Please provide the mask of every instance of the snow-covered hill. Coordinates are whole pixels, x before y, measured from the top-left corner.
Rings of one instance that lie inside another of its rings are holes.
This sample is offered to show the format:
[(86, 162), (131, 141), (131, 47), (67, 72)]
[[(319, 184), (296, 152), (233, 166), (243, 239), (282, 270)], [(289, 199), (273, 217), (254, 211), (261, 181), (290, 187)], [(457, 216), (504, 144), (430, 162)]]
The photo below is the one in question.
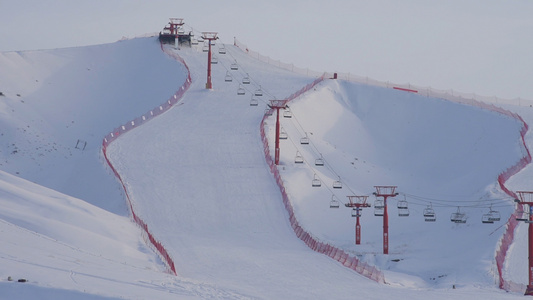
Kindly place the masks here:
[[(213, 90), (205, 90), (206, 55), (201, 47), (169, 49), (183, 58), (190, 69), (193, 83), (179, 104), (162, 115), (124, 134), (108, 147), (109, 158), (122, 177), (136, 211), (175, 261), (178, 277), (164, 273), (164, 265), (142, 242), (141, 232), (126, 217), (127, 207), (118, 183), (101, 159), (101, 140), (110, 130), (158, 106), (177, 90), (187, 76), (185, 67), (162, 52), (156, 38), (144, 38), (91, 47), (1, 54), (2, 151), (1, 225), (3, 239), (0, 296), (32, 299), (37, 294), (56, 299), (115, 299), (235, 298), (294, 299), (323, 298), (346, 299), (358, 295), (366, 299), (403, 298), (424, 299), (428, 298), (509, 299), (522, 296), (497, 289), (492, 263), (503, 224), (513, 209), (512, 201), (497, 188), (496, 179), (499, 173), (522, 157), (519, 131), (522, 125), (515, 120), (483, 109), (393, 90), (327, 79), (289, 104), (293, 118), (280, 118), (290, 139), (282, 141), (280, 172), (300, 224), (316, 238), (334, 245), (385, 271), (386, 285), (375, 283), (324, 255), (312, 251), (296, 237), (290, 225), (279, 190), (265, 161), (259, 128), (269, 99), (284, 99), (315, 79), (291, 73), (255, 60), (232, 45), (224, 45), (228, 53), (220, 55), (214, 46), (219, 63), (213, 65)], [(354, 221), (348, 208), (329, 209), (332, 194), (344, 203), (347, 195), (371, 195), (374, 185), (398, 185), (399, 199), (409, 201), (410, 217), (398, 217), (395, 208), (390, 208), (390, 256), (381, 255), (381, 218), (373, 217), (373, 207), (363, 210), (363, 245), (353, 245)], [(489, 225), (480, 222), (490, 203), (501, 212), (502, 222)], [(470, 216), (466, 224), (452, 224), (448, 217), (459, 205)], [(425, 223), (421, 211), (432, 201), (437, 212), (437, 222)], [(274, 118), (269, 117), (265, 125), (273, 152)], [(516, 282), (524, 282), (526, 275), (512, 266), (507, 270)], [(254, 91), (263, 90), (258, 106), (249, 106)], [(8, 276), (29, 278), (30, 283), (7, 282)], [(308, 163), (296, 165), (293, 160), (298, 150)], [(510, 182), (515, 189), (527, 189), (522, 179)], [(310, 186), (315, 173), (322, 183), (320, 189)], [(333, 190), (330, 183), (341, 178), (343, 189)], [(312, 162), (322, 155), (327, 165), (318, 167)], [(309, 146), (298, 143), (307, 134)], [(506, 107), (520, 113), (528, 108)], [(248, 75), (252, 84), (240, 84)], [(245, 89), (245, 95), (236, 95), (239, 88)]]

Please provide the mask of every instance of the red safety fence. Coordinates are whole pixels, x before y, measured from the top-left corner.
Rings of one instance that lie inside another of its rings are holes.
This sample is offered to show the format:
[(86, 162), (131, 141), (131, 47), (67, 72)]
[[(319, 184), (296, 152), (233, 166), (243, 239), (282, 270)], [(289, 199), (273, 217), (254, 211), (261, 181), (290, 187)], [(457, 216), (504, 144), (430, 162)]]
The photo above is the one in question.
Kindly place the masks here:
[[(303, 241), (310, 248), (315, 251), (326, 255), (339, 262), (344, 266), (351, 269), (364, 276), (379, 283), (384, 283), (385, 279), (383, 273), (374, 266), (368, 264), (349, 254), (343, 250), (327, 243), (322, 242), (317, 238), (313, 236), (300, 225), (295, 215), (294, 210), (284, 186), (280, 173), (270, 154), (268, 139), (265, 130), (266, 119), (273, 113), (273, 109), (269, 109), (265, 114), (262, 120), (260, 128), (261, 136), (264, 148), (264, 153), (266, 161), (269, 166), (272, 173), (281, 192), (284, 205), (289, 215), (289, 221), (297, 237)], [(325, 74), (304, 87), (300, 90), (294, 93), (287, 98), (288, 102), (298, 97), (311, 89), (316, 85), (324, 80)]]
[(177, 274), (174, 262), (162, 243), (157, 240), (150, 231), (147, 224), (143, 221), (135, 211), (135, 206), (120, 175), (108, 158), (107, 153), (107, 147), (120, 136), (132, 129), (142, 125), (157, 116), (168, 110), (179, 102), (185, 93), (189, 88), (192, 82), (189, 68), (183, 59), (175, 53), (167, 50), (161, 44), (161, 48), (166, 54), (182, 63), (185, 67), (187, 71), (187, 77), (185, 81), (175, 94), (171, 96), (168, 100), (157, 107), (141, 116), (118, 127), (108, 134), (105, 137), (102, 144), (102, 152), (106, 162), (122, 186), (126, 196), (131, 214), (134, 221), (137, 224), (143, 229), (144, 236), (162, 259), (168, 267), (169, 271), (175, 275)]

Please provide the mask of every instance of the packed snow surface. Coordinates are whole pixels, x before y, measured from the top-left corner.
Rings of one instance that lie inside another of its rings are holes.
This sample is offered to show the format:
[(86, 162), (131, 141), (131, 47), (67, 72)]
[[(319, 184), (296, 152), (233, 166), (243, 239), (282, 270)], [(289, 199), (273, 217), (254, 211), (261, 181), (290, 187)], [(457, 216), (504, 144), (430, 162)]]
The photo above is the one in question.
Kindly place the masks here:
[[(41, 51), (0, 53), (0, 108), (2, 127), (0, 190), (0, 230), (3, 242), (0, 251), (0, 299), (116, 299), (250, 299), (349, 299), (356, 295), (366, 299), (406, 298), (419, 299), (514, 299), (523, 296), (498, 290), (493, 257), (505, 222), (514, 208), (512, 200), (500, 190), (496, 182), (497, 175), (524, 156), (519, 131), (522, 124), (514, 119), (474, 107), (396, 90), (328, 79), (288, 104), (293, 118), (279, 117), (288, 140), (282, 140), (279, 170), (300, 224), (317, 239), (336, 246), (383, 270), (387, 284), (377, 284), (323, 255), (312, 251), (296, 237), (290, 225), (279, 190), (266, 163), (259, 129), (269, 100), (284, 99), (315, 79), (257, 61), (233, 45), (225, 45), (226, 54), (219, 54), (220, 44), (212, 46), (218, 63), (212, 65), (213, 90), (205, 90), (207, 58), (201, 46), (165, 49), (180, 55), (190, 68), (193, 85), (178, 104), (167, 112), (118, 138), (107, 149), (111, 161), (122, 177), (135, 211), (148, 225), (152, 234), (163, 244), (176, 264), (178, 276), (167, 274), (165, 265), (144, 241), (140, 230), (130, 221), (122, 189), (101, 157), (101, 142), (106, 133), (161, 104), (181, 86), (187, 76), (185, 67), (161, 51), (157, 38), (144, 38), (97, 46)], [(362, 245), (354, 245), (354, 220), (345, 204), (349, 195), (366, 195), (373, 205), (375, 185), (395, 185), (400, 195), (389, 199), (390, 255), (382, 255), (382, 218), (374, 216), (374, 207), (362, 209)], [(508, 279), (521, 283), (527, 282), (522, 225), (518, 230), (506, 269)], [(527, 190), (528, 167), (509, 181), (511, 190)], [(265, 120), (270, 150), (274, 154), (275, 114)], [(500, 212), (502, 220), (491, 225), (480, 222), (491, 206)], [(459, 208), (469, 217), (464, 225), (452, 223), (449, 216)], [(526, 122), (533, 120), (529, 107), (509, 106), (504, 108), (520, 113)], [(421, 212), (430, 204), (437, 213), (437, 222), (425, 222)], [(409, 217), (399, 217), (396, 206), (401, 199), (409, 203)], [(250, 106), (254, 91), (262, 90), (258, 106)], [(338, 210), (328, 207), (333, 195), (342, 203)], [(28, 279), (28, 283), (9, 282), (7, 277)], [(294, 164), (297, 152), (304, 158), (304, 164)], [(332, 189), (335, 180), (341, 180), (343, 189)], [(322, 182), (320, 187), (310, 186), (314, 177)], [(315, 166), (317, 157), (325, 160), (325, 166)], [(241, 84), (245, 77), (251, 78), (251, 84)], [(299, 143), (306, 136), (310, 145)], [(245, 95), (236, 94), (241, 87)]]

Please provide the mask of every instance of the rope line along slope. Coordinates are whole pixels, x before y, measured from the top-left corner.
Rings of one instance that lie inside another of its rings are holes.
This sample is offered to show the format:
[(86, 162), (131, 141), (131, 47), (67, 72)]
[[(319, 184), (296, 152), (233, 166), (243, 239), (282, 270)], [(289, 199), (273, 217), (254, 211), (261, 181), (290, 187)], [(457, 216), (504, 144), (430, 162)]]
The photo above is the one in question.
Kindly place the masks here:
[(173, 52), (169, 51), (161, 44), (161, 50), (184, 65), (187, 71), (187, 77), (185, 81), (175, 94), (171, 96), (168, 100), (157, 107), (141, 116), (122, 125), (115, 129), (104, 137), (102, 144), (102, 153), (107, 164), (111, 169), (124, 190), (129, 209), (133, 220), (143, 231), (144, 238), (148, 240), (148, 245), (153, 247), (166, 265), (170, 273), (177, 275), (174, 262), (163, 244), (155, 238), (150, 231), (146, 222), (139, 217), (134, 208), (135, 206), (120, 175), (108, 158), (107, 153), (107, 147), (118, 138), (127, 132), (135, 128), (144, 124), (154, 118), (160, 115), (179, 103), (185, 93), (189, 88), (192, 82), (189, 68), (185, 62), (180, 56)]

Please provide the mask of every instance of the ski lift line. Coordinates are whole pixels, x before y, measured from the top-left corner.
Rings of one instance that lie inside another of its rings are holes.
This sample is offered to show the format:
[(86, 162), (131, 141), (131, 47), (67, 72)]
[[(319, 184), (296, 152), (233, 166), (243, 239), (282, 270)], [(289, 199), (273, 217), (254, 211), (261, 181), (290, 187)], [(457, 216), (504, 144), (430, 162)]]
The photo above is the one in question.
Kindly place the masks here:
[[(443, 203), (438, 201), (435, 202), (426, 200), (423, 198), (419, 198), (410, 196), (410, 202), (416, 205), (427, 205), (427, 203), (435, 203), (434, 206), (437, 207), (456, 207), (459, 202), (461, 207), (474, 208), (490, 208), (490, 206), (497, 207), (508, 207), (512, 204), (507, 200), (502, 200), (498, 201), (492, 200), (493, 201), (485, 200), (486, 201), (481, 200), (473, 201), (451, 201)], [(494, 203), (500, 203), (499, 205)], [(408, 193), (404, 195), (409, 195)]]
[[(479, 204), (481, 205), (460, 205), (461, 207), (470, 208), (480, 208), (478, 209), (486, 208), (490, 208), (490, 205), (483, 205)], [(449, 204), (435, 204), (434, 202), (434, 207), (448, 208), (451, 207), (457, 207), (457, 205)], [(428, 204), (426, 203), (433, 203), (429, 201), (425, 202), (416, 202), (412, 200), (408, 203), (412, 203), (413, 205), (424, 206)], [(501, 208), (508, 207), (511, 205), (497, 205), (499, 206), (492, 205), (492, 207), (497, 207)]]
[[(296, 115), (291, 109), (292, 115), (292, 119), (296, 122), (299, 127), (300, 128), (296, 128), (299, 133), (304, 131), (304, 135), (308, 138), (307, 132), (299, 121)], [(327, 161), (324, 157), (323, 161), (325, 166), (337, 177), (341, 177), (340, 176)], [(321, 154), (321, 152), (311, 139), (309, 139), (309, 144), (314, 151), (317, 156)]]
[[(428, 205), (428, 203), (432, 203), (433, 207), (442, 208), (448, 208), (457, 207), (457, 205), (443, 204), (436, 204), (432, 202), (429, 201), (425, 202), (418, 202), (415, 200), (410, 199), (409, 201), (409, 205), (412, 205), (424, 207)], [(461, 205), (459, 206), (463, 208), (482, 209), (486, 209), (490, 208), (490, 205)], [(509, 205), (492, 205), (493, 208), (504, 208), (509, 207)]]
[[(231, 52), (232, 52), (231, 48), (226, 48), (226, 55), (230, 56), (237, 64), (238, 66), (238, 70), (231, 70), (234, 71), (241, 71), (245, 74), (249, 74), (248, 73), (242, 66), (237, 63), (238, 61), (233, 55)], [(277, 99), (277, 97), (263, 88), (262, 89), (263, 93), (269, 96), (274, 99)], [(262, 86), (251, 76), (249, 76), (250, 82), (251, 83), (256, 86)], [(246, 76), (242, 76), (243, 78)]]
[(449, 200), (430, 198), (406, 193), (402, 193), (409, 197), (421, 200), (434, 201), (448, 203), (461, 203), (476, 202), (474, 203), (483, 202), (505, 202), (510, 200), (514, 200), (512, 197), (498, 198), (483, 199), (473, 200)]
[[(232, 60), (236, 62), (237, 62), (237, 60), (231, 52), (231, 47), (219, 46), (219, 43), (214, 44), (217, 48), (217, 52), (220, 52), (221, 47), (225, 50), (223, 55), (227, 55), (234, 59)], [(202, 32), (195, 30), (192, 26), (185, 24), (183, 26), (189, 28), (192, 33), (193, 31), (194, 35), (202, 36)], [(272, 98), (277, 99), (276, 96), (275, 96), (263, 88), (261, 88), (264, 94), (268, 95)], [(226, 71), (227, 71), (231, 70), (225, 64), (220, 61), (222, 60), (218, 60), (218, 63), (222, 65)], [(250, 81), (254, 83), (255, 86), (260, 86), (256, 80), (250, 76), (249, 77)], [(241, 65), (237, 64), (239, 68), (239, 71), (243, 70), (244, 71)], [(267, 103), (269, 103), (263, 100), (262, 101), (262, 102)], [(247, 92), (253, 92), (248, 90), (247, 90)], [(244, 74), (248, 74), (245, 71)], [(233, 79), (236, 80), (235, 76)], [(243, 78), (246, 76), (242, 76)]]
[[(236, 76), (232, 74), (235, 73), (235, 69), (234, 71), (230, 65), (229, 69), (228, 66), (220, 60), (218, 60), (218, 64), (222, 65), (226, 72), (225, 82), (230, 82), (230, 81), (226, 79), (230, 76), (231, 76), (232, 80), (231, 79), (231, 83), (233, 80), (237, 80)], [(250, 82), (251, 77), (250, 77), (248, 73), (243, 73), (246, 74), (242, 76), (243, 78), (240, 83), (246, 82)], [(242, 87), (243, 89), (252, 94), (254, 94), (255, 90), (253, 91), (246, 86), (250, 85), (249, 83), (245, 83), (246, 87)], [(260, 89), (266, 94), (270, 94), (265, 91), (261, 86)], [(261, 100), (263, 103), (268, 104), (268, 102), (262, 99)], [(238, 68), (238, 63), (237, 65), (237, 70)], [(235, 63), (237, 62), (235, 59)], [(248, 81), (246, 80), (244, 79), (248, 79)]]
[[(290, 140), (293, 145), (297, 150), (297, 156), (300, 155), (303, 161), (302, 163), (307, 166), (313, 171), (314, 175), (314, 179), (317, 179), (321, 181), (321, 182), (325, 182), (322, 177), (317, 174), (320, 173), (316, 171), (319, 171), (313, 167), (307, 160), (302, 153), (298, 148), (293, 140), (290, 136), (288, 136), (288, 140)], [(327, 185), (325, 185), (325, 186), (330, 193), (338, 199), (337, 195), (333, 189)], [(343, 201), (339, 200), (342, 204), (346, 204)], [(352, 194), (354, 194), (352, 190)]]
[[(297, 144), (291, 137), (289, 134), (287, 139), (288, 139), (301, 155), (304, 150), (300, 151), (301, 149), (297, 146), (301, 144), (299, 143)], [(314, 171), (316, 172), (315, 168), (304, 157), (304, 163), (308, 166)], [(322, 154), (320, 152), (320, 156), (324, 162), (324, 166), (331, 171), (332, 169), (330, 165), (326, 166), (326, 160), (324, 159)], [(355, 194), (355, 192), (348, 187), (347, 185), (347, 189), (353, 194)], [(331, 190), (329, 186), (327, 186), (328, 190), (334, 194), (335, 194), (332, 189)], [(339, 179), (340, 177), (337, 173), (333, 171), (332, 173), (336, 175)], [(323, 182), (325, 182), (322, 178), (318, 178)], [(323, 168), (322, 164), (320, 167)], [(316, 158), (315, 161), (316, 163)], [(332, 187), (333, 189), (333, 184)]]

